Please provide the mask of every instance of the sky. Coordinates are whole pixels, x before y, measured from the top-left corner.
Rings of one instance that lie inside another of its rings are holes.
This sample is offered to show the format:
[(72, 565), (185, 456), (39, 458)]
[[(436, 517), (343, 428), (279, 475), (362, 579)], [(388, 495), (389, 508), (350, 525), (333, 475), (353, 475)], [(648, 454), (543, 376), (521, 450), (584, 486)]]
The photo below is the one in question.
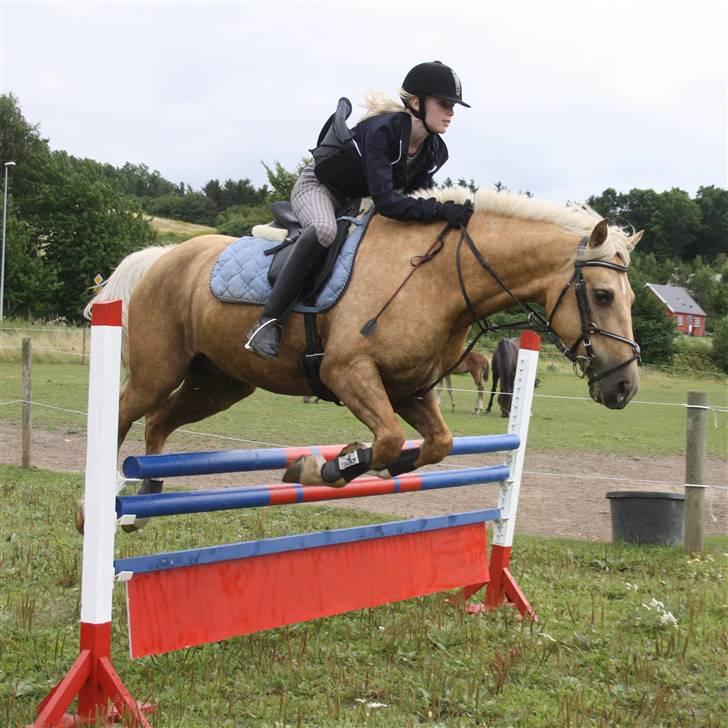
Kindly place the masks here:
[(173, 182), (184, 181), (199, 190), (209, 179), (249, 178), (257, 187), (267, 182), (263, 162), (294, 169), (315, 143), (319, 130), (343, 95), (354, 103), (353, 123), (363, 113), (359, 105), (368, 90), (383, 91), (395, 98), (407, 70), (421, 61), (440, 60), (457, 70), (470, 110), (460, 106), (445, 137), (451, 157), (436, 180), (470, 178), (483, 187), (497, 182), (556, 202), (581, 201), (610, 187), (625, 193), (635, 187), (664, 191), (678, 186), (693, 196), (701, 185), (728, 186), (728, 3), (710, 0), (670, 1), (498, 0), (390, 2), (171, 2), (0, 0), (0, 91), (15, 94), (26, 119), (36, 125), (53, 148), (118, 166), (141, 162)]

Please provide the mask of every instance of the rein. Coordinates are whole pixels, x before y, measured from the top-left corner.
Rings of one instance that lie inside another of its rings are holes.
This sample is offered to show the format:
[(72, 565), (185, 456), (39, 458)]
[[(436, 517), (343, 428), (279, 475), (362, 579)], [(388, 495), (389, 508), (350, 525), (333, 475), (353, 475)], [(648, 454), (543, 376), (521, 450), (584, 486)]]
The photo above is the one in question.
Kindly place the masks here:
[[(474, 317), (480, 328), (478, 338), (485, 333), (503, 328), (527, 325), (542, 334), (553, 344), (574, 364), (574, 371), (579, 376), (589, 376), (589, 382), (594, 383), (635, 361), (641, 361), (640, 348), (637, 342), (601, 328), (594, 323), (582, 271), (584, 267), (603, 267), (627, 274), (627, 266), (603, 260), (581, 260), (580, 256), (585, 249), (588, 242), (587, 237), (582, 238), (578, 246), (574, 274), (561, 291), (548, 317), (544, 317), (530, 305), (519, 300), (479, 251), (466, 228), (462, 227), (458, 244), (456, 262), (460, 287), (468, 309)], [(527, 321), (511, 323), (504, 326), (492, 326), (486, 320), (478, 317), (466, 289), (462, 270), (461, 253), (464, 240), (477, 261), (512, 299), (514, 303), (527, 313)], [(599, 335), (619, 341), (631, 347), (634, 354), (622, 362), (591, 377), (590, 372), (595, 357), (591, 339), (591, 335)], [(571, 346), (567, 346), (553, 328), (551, 323), (557, 310), (565, 298), (573, 284), (581, 322), (581, 334)], [(579, 343), (583, 343), (586, 356), (580, 356), (576, 353)]]
[(370, 336), (376, 327), (380, 317), (389, 306), (405, 285), (420, 266), (432, 260), (443, 248), (446, 236), (451, 227), (448, 223), (439, 234), (433, 243), (424, 255), (411, 258), (410, 262), (412, 269), (405, 277), (402, 282), (373, 318), (367, 321), (360, 330), (361, 334), (366, 337)]
[[(581, 377), (587, 377), (590, 384), (596, 383), (605, 377), (635, 361), (641, 362), (640, 348), (637, 342), (601, 328), (592, 321), (592, 314), (582, 269), (586, 267), (603, 267), (627, 274), (627, 266), (601, 260), (582, 260), (578, 257), (585, 251), (588, 240), (585, 236), (579, 243), (573, 276), (564, 286), (547, 319), (529, 304), (520, 301), (477, 248), (466, 227), (461, 225), (456, 252), (456, 265), (460, 289), (467, 307), (480, 330), (453, 366), (441, 374), (435, 381), (416, 392), (413, 396), (420, 398), (435, 387), (445, 376), (453, 372), (469, 353), (484, 334), (506, 328), (510, 329), (528, 327), (537, 331), (558, 348), (563, 355), (573, 363), (574, 373)], [(462, 251), (464, 242), (480, 265), (527, 316), (525, 320), (494, 326), (485, 318), (478, 315), (466, 287), (462, 269)], [(631, 347), (634, 354), (622, 362), (592, 377), (591, 370), (595, 356), (591, 339), (592, 335), (599, 335), (619, 341)], [(581, 334), (571, 346), (564, 343), (551, 324), (555, 314), (573, 284), (581, 322)], [(579, 343), (583, 343), (586, 356), (580, 356), (576, 353)]]

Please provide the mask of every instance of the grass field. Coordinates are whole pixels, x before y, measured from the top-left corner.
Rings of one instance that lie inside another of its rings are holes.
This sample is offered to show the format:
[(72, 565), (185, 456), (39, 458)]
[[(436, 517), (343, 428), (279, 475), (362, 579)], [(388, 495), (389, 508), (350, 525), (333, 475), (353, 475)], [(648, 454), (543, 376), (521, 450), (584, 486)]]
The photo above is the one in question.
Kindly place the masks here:
[[(728, 538), (710, 538), (705, 558), (686, 558), (679, 549), (602, 544), (517, 536), (511, 567), (542, 620), (539, 624), (518, 621), (510, 609), (477, 616), (463, 616), (437, 595), (136, 661), (128, 659), (122, 589), (115, 590), (112, 659), (134, 696), (161, 706), (153, 725), (174, 727), (291, 726), (723, 726), (728, 712), (728, 609), (726, 585)], [(77, 656), (80, 539), (68, 526), (82, 483), (81, 476), (1, 467), (0, 556), (3, 584), (0, 599), (0, 725), (12, 727), (28, 724), (39, 701)], [(155, 522), (144, 532), (118, 538), (120, 556), (381, 521), (362, 512), (306, 506), (297, 508), (206, 514)]]
[(216, 228), (172, 219), (157, 217), (149, 217), (148, 220), (152, 228), (156, 231), (159, 242), (168, 243), (177, 243), (201, 235), (216, 233)]

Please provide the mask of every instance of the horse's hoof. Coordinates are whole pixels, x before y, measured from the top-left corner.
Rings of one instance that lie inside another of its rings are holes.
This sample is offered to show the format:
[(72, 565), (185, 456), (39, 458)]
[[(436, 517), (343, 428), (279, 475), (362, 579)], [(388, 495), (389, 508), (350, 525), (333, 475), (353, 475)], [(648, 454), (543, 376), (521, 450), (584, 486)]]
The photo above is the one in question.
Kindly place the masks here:
[(142, 529), (148, 524), (149, 520), (148, 518), (137, 518), (134, 523), (130, 524), (125, 524), (121, 526), (122, 530), (126, 533), (132, 533), (138, 531)]
[(75, 515), (75, 526), (77, 530), (80, 534), (84, 534), (85, 518), (85, 514), (84, 503), (83, 499), (79, 499), (77, 505), (77, 509)]
[(309, 455), (299, 457), (289, 465), (283, 476), (283, 482), (288, 483), (299, 483), (305, 485), (322, 484), (321, 469), (326, 461), (321, 455)]

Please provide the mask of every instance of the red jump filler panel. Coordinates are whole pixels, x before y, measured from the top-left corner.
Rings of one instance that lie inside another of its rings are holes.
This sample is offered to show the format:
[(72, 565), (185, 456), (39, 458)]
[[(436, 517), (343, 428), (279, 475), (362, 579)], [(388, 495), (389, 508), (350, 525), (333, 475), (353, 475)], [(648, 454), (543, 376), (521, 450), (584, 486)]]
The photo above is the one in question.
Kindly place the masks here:
[(483, 521), (469, 524), (313, 547), (135, 574), (127, 584), (130, 648), (132, 658), (156, 654), (342, 613), (488, 581), (486, 531)]

